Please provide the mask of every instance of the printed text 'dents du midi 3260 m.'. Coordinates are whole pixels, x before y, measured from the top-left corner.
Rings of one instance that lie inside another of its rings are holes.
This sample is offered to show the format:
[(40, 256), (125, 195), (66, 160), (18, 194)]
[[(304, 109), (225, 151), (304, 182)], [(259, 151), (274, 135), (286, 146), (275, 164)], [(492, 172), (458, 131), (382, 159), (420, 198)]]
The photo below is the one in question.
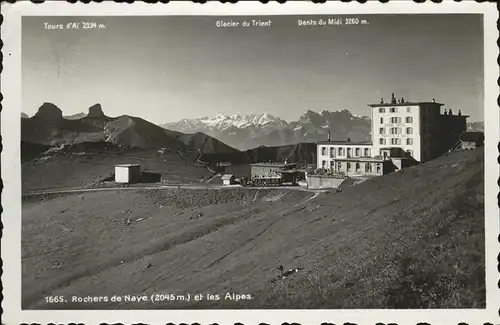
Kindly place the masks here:
[(369, 25), (369, 20), (363, 19), (356, 17), (333, 17), (328, 18), (304, 19), (297, 19), (297, 25), (303, 27), (315, 27), (332, 26), (355, 25)]

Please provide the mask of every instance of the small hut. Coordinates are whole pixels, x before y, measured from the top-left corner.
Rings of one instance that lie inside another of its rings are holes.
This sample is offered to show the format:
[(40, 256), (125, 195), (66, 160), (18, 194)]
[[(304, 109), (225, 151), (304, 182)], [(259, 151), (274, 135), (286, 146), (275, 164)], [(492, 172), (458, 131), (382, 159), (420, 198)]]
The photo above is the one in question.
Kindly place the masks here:
[(132, 183), (136, 183), (140, 181), (140, 165), (136, 164), (123, 164), (121, 165), (115, 165), (115, 182), (120, 183), (125, 183), (129, 184)]
[(232, 185), (236, 184), (236, 180), (234, 175), (230, 174), (224, 174), (221, 179), (222, 179), (222, 185)]

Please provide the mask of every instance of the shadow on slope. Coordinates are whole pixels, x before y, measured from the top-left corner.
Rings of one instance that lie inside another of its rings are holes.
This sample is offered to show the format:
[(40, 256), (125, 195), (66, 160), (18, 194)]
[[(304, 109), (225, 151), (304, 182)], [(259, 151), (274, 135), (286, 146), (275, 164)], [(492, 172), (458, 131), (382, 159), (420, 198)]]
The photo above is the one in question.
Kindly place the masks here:
[(245, 151), (229, 153), (203, 154), (202, 160), (213, 163), (222, 162), (230, 162), (233, 164), (245, 164), (261, 162), (285, 162), (283, 161), (294, 162), (304, 164), (311, 164), (316, 162), (316, 143), (299, 143), (299, 144), (275, 147), (271, 147), (261, 146), (257, 148), (251, 149)]

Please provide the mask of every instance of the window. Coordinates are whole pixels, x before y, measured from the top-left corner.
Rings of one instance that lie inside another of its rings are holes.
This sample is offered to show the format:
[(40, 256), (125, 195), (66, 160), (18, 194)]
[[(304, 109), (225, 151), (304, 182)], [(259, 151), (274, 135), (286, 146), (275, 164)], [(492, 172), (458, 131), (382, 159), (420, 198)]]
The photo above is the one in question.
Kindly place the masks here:
[(391, 144), (394, 145), (400, 145), (401, 143), (401, 139), (397, 138), (392, 138), (391, 140)]
[(339, 147), (338, 150), (338, 155), (341, 156), (342, 156), (343, 152), (342, 154), (342, 148)]
[(407, 107), (407, 112), (410, 113), (411, 111), (411, 107)]
[(337, 171), (341, 171), (342, 167), (342, 163), (340, 162), (338, 162), (337, 165)]
[(326, 147), (322, 147), (322, 155), (326, 155), (327, 153), (326, 152), (327, 148)]
[(324, 159), (322, 162), (322, 168), (325, 169), (326, 169), (326, 162)]
[(413, 139), (411, 138), (407, 138), (406, 140), (406, 144), (409, 145), (413, 145)]
[(413, 134), (413, 128), (411, 127), (407, 127), (406, 129), (406, 133), (409, 134)]
[(383, 124), (384, 122), (384, 120), (382, 116), (380, 119), (380, 123)]
[(358, 157), (360, 156), (360, 148), (356, 148), (355, 151), (355, 156)]
[(365, 163), (365, 172), (370, 172), (370, 169), (369, 171), (370, 167), (370, 163)]
[(385, 108), (381, 107), (380, 109), (379, 107), (379, 113), (385, 113)]
[(350, 171), (351, 167), (351, 163), (349, 162), (347, 162), (347, 171)]
[(401, 134), (401, 128), (397, 128), (393, 127), (395, 128), (390, 128), (390, 134)]
[(399, 121), (396, 123), (402, 123), (402, 118), (401, 117), (397, 117), (397, 121)]
[(370, 149), (366, 148), (364, 150), (364, 156), (367, 157), (369, 156), (369, 150)]
[(393, 113), (397, 112), (397, 108), (393, 107), (391, 107), (390, 110), (391, 113)]
[(330, 161), (330, 169), (333, 170), (334, 168), (334, 161)]
[(385, 134), (385, 128), (380, 128), (379, 130), (379, 134)]
[(385, 139), (384, 138), (380, 138), (379, 140), (379, 144), (381, 145), (385, 145), (386, 143)]
[(360, 170), (360, 165), (361, 164), (357, 163), (355, 165), (356, 172), (359, 172)]
[(331, 148), (330, 151), (330, 156), (331, 158), (335, 158), (335, 148)]
[(406, 123), (412, 123), (413, 122), (413, 118), (411, 117), (406, 117)]
[(351, 148), (347, 148), (347, 156), (348, 158), (351, 157), (351, 150), (352, 152)]
[(377, 170), (377, 173), (380, 174), (381, 168), (381, 164), (377, 164), (377, 168), (376, 166)]

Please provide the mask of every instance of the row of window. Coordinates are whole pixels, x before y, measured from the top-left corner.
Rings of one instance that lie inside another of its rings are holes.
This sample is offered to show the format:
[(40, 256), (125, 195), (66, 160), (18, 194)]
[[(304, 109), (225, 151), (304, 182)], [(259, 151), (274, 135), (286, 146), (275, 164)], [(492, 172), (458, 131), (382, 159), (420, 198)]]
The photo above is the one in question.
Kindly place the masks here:
[[(390, 123), (402, 123), (402, 118), (400, 117), (390, 117)], [(405, 120), (406, 123), (413, 123), (413, 118), (411, 117), (406, 117)], [(380, 123), (382, 124), (384, 123), (384, 119), (382, 116), (380, 119)]]
[[(398, 107), (391, 107), (390, 109), (389, 107), (389, 112), (394, 113), (398, 112)], [(386, 111), (385, 107), (381, 107), (378, 109), (379, 113), (385, 113)], [(411, 107), (406, 107), (406, 111), (409, 112), (411, 112)]]
[[(389, 129), (389, 134), (400, 134), (402, 133), (402, 129), (400, 128), (392, 127), (390, 128)], [(406, 130), (406, 134), (413, 134), (413, 128), (411, 127), (407, 127)], [(385, 134), (385, 128), (379, 128), (379, 134)]]
[[(370, 163), (364, 163), (364, 172), (369, 173), (373, 171), (372, 168), (372, 164)], [(354, 169), (357, 173), (361, 171), (361, 164), (357, 162), (355, 163), (354, 164)], [(346, 165), (346, 169), (348, 172), (353, 170), (351, 162), (347, 162)], [(342, 171), (342, 162), (337, 162), (337, 166), (336, 171)], [(382, 165), (383, 164), (377, 163), (376, 165), (376, 169), (377, 173), (380, 173)], [(327, 169), (327, 163), (326, 161), (322, 161), (322, 167), (323, 169)], [(330, 161), (330, 169), (335, 169), (334, 166), (334, 161)]]
[[(393, 145), (401, 145), (402, 143), (402, 139), (400, 138), (391, 138), (390, 140), (390, 144)], [(413, 145), (413, 138), (406, 138), (406, 145)], [(379, 144), (382, 145), (386, 145), (387, 143), (386, 139), (384, 138), (380, 138), (379, 140)]]
[[(336, 154), (339, 156), (356, 157), (369, 157), (370, 155), (370, 149), (368, 148), (347, 148), (339, 147), (337, 148), (330, 148), (330, 156), (331, 158), (335, 158)], [(327, 147), (322, 147), (322, 152), (321, 152), (323, 156), (328, 155)]]

